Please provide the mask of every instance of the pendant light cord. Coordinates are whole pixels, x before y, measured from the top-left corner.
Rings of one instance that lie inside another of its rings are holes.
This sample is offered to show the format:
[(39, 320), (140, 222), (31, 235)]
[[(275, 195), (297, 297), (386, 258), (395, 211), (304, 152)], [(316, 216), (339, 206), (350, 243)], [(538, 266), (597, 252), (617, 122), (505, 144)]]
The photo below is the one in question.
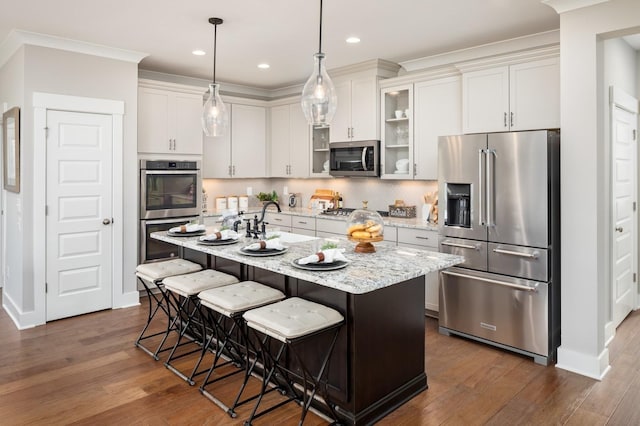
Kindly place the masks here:
[(216, 82), (216, 51), (217, 31), (217, 24), (214, 24), (214, 33), (213, 54), (213, 84), (217, 83)]
[(320, 0), (320, 16), (319, 35), (319, 46), (318, 53), (322, 53), (322, 11), (323, 9), (322, 4), (323, 4), (322, 0)]

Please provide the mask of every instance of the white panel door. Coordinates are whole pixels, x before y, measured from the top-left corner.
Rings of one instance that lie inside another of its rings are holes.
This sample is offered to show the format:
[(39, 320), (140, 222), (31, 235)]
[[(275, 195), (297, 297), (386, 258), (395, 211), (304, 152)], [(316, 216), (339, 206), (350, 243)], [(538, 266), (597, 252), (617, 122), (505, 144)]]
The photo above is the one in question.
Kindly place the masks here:
[(636, 115), (614, 106), (611, 125), (612, 139), (612, 172), (613, 194), (612, 213), (614, 228), (612, 253), (613, 257), (612, 268), (613, 273), (612, 288), (612, 300), (613, 304), (612, 317), (614, 327), (618, 326), (631, 311), (635, 303), (634, 286), (635, 263), (636, 213), (634, 206), (636, 199), (636, 145), (635, 136), (637, 132)]
[(510, 108), (509, 122), (511, 131), (560, 128), (560, 73), (559, 58), (544, 59), (510, 66), (510, 75), (509, 80), (510, 88), (509, 92), (510, 100), (509, 104)]
[(231, 137), (231, 147), (232, 173), (233, 177), (244, 178), (252, 177), (257, 178), (267, 177), (266, 169), (267, 161), (266, 155), (267, 151), (266, 146), (266, 108), (258, 106), (232, 104)]
[(289, 105), (290, 129), (290, 177), (296, 177), (305, 178), (309, 177), (310, 169), (310, 162), (309, 158), (310, 146), (310, 133), (309, 126), (299, 103)]
[(175, 93), (173, 107), (175, 110), (173, 116), (175, 120), (174, 124), (175, 128), (174, 135), (175, 142), (174, 153), (183, 154), (193, 154), (202, 155), (203, 149), (203, 140), (204, 134), (202, 130), (201, 118), (202, 114), (203, 104), (202, 96), (182, 93)]
[(47, 206), (46, 235), (47, 252), (46, 267), (47, 294), (46, 301), (47, 321), (105, 309), (112, 306), (112, 162), (112, 117), (108, 115), (54, 111), (47, 111)]
[(290, 118), (289, 105), (284, 105), (271, 108), (271, 137), (270, 144), (271, 152), (270, 177), (288, 177), (289, 173), (290, 159), (290, 154), (289, 150), (290, 142)]
[(500, 67), (464, 73), (462, 77), (463, 87), (463, 130), (465, 134), (504, 131), (508, 131), (509, 91), (509, 66)]
[(375, 77), (366, 77), (368, 78), (354, 79), (351, 83), (351, 122), (352, 132), (351, 139), (356, 141), (361, 140), (375, 140), (379, 139), (378, 134), (379, 134), (377, 122), (378, 113), (377, 92), (377, 81)]
[(351, 115), (351, 80), (345, 80), (340, 82), (334, 82), (337, 100), (337, 106), (335, 114), (330, 124), (330, 135), (329, 133), (330, 142), (343, 142), (350, 139)]

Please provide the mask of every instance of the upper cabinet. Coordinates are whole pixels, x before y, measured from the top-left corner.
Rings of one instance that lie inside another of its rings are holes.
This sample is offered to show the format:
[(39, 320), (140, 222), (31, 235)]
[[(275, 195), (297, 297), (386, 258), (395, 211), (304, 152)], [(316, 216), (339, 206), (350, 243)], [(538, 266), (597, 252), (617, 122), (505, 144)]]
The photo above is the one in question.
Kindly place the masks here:
[(372, 76), (357, 78), (341, 78), (334, 81), (338, 101), (335, 115), (330, 126), (330, 142), (336, 142), (378, 139), (377, 120), (378, 109), (377, 94), (377, 77)]
[(555, 57), (493, 68), (464, 72), (462, 77), (463, 81), (463, 133), (473, 133), (558, 128), (560, 124), (560, 81), (559, 58)]
[(309, 150), (310, 146), (309, 133), (309, 126), (306, 121), (300, 102), (271, 107), (271, 137), (270, 141), (271, 145), (270, 166), (271, 177), (302, 178), (309, 176)]
[(461, 77), (452, 76), (388, 87), (389, 82), (382, 83), (381, 96), (382, 169), (381, 178), (386, 179), (410, 179), (437, 180), (438, 136), (462, 133)]
[(202, 171), (203, 178), (256, 178), (267, 177), (266, 120), (266, 108), (261, 106), (228, 103), (230, 122), (229, 131), (226, 135), (219, 137), (205, 137)]
[(414, 179), (437, 180), (438, 174), (438, 140), (439, 136), (453, 135), (460, 134), (462, 130), (462, 85), (460, 76), (453, 76), (421, 82), (414, 85), (414, 108), (413, 112), (414, 128)]
[(142, 81), (138, 89), (138, 153), (176, 154), (191, 154), (202, 155), (203, 132), (201, 126), (201, 119), (204, 89), (195, 87), (191, 88), (186, 86), (163, 84), (157, 87), (152, 83)]
[(407, 85), (395, 86), (381, 89), (381, 172), (381, 177), (385, 179), (412, 179), (413, 175), (414, 161), (413, 114), (413, 84), (405, 84)]

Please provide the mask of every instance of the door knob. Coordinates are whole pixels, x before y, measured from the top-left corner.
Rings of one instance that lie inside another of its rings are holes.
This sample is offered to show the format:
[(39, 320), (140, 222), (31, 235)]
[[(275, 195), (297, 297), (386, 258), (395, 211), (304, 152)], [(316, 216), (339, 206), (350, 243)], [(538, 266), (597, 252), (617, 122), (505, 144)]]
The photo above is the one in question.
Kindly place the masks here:
[(615, 231), (622, 232), (623, 232), (623, 227), (617, 227), (616, 226)]
[(107, 218), (105, 218), (105, 220), (104, 218), (102, 222), (103, 224), (104, 225), (109, 225), (111, 222), (111, 220)]

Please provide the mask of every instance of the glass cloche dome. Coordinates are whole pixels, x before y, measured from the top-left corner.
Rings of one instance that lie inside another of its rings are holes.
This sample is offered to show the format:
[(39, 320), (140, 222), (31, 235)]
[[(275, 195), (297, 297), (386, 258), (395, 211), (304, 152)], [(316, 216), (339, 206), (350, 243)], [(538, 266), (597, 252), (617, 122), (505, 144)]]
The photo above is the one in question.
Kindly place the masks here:
[(349, 215), (347, 222), (347, 235), (348, 239), (358, 243), (355, 248), (355, 251), (361, 253), (370, 253), (375, 252), (375, 248), (372, 243), (382, 241), (384, 232), (384, 226), (382, 217), (378, 212), (367, 209), (367, 201), (363, 201), (363, 208), (355, 210)]

